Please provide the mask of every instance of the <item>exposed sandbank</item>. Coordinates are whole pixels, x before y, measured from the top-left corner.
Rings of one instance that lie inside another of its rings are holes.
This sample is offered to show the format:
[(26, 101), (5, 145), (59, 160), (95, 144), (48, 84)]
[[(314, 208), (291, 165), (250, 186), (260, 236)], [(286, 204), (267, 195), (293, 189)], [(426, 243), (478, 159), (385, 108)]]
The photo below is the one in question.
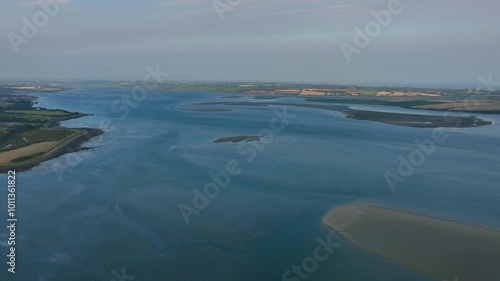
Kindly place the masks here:
[(354, 244), (363, 249), (380, 257), (415, 269), (442, 279), (466, 281), (496, 281), (500, 275), (500, 231), (482, 227), (381, 207), (366, 203), (355, 203), (341, 206), (333, 209), (323, 217), (323, 223)]

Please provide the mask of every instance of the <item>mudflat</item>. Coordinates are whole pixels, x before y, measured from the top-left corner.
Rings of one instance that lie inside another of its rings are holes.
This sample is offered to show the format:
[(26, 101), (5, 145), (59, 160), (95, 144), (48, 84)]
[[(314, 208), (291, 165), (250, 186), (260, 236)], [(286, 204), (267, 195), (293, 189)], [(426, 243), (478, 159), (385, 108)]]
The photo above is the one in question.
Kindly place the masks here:
[(496, 281), (500, 275), (500, 231), (488, 228), (391, 209), (366, 203), (355, 203), (334, 208), (324, 216), (323, 223), (354, 244), (363, 249), (382, 258), (401, 264), (442, 279), (466, 281)]
[(217, 105), (234, 106), (291, 106), (324, 110), (328, 110), (342, 113), (348, 118), (358, 120), (378, 122), (400, 126), (423, 128), (438, 128), (442, 127), (459, 128), (465, 128), (492, 125), (491, 121), (484, 120), (475, 116), (453, 116), (445, 113), (441, 115), (428, 115), (401, 113), (386, 112), (352, 109), (350, 107), (342, 105), (324, 104), (302, 103), (255, 102), (204, 102), (197, 105), (213, 106)]

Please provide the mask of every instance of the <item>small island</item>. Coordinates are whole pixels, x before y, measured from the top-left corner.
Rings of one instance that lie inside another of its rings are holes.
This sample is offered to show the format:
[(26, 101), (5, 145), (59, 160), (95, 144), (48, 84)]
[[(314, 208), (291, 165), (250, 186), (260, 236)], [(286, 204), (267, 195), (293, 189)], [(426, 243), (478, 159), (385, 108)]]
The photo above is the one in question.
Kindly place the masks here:
[(244, 136), (236, 136), (220, 138), (215, 140), (214, 142), (217, 143), (222, 143), (229, 142), (236, 143), (245, 141), (246, 142), (259, 141), (261, 138), (261, 136), (250, 136), (246, 135)]
[(70, 112), (59, 109), (47, 109), (38, 107), (34, 107), (36, 98), (30, 96), (7, 94), (0, 94), (0, 172), (4, 173), (10, 170), (26, 170), (35, 166), (44, 161), (58, 157), (64, 154), (82, 150), (81, 144), (103, 133), (101, 130), (89, 128), (64, 128), (59, 126), (60, 122), (89, 115), (77, 112)]
[(228, 112), (233, 111), (232, 109), (216, 108), (199, 108), (197, 109), (183, 109), (183, 111), (203, 112)]

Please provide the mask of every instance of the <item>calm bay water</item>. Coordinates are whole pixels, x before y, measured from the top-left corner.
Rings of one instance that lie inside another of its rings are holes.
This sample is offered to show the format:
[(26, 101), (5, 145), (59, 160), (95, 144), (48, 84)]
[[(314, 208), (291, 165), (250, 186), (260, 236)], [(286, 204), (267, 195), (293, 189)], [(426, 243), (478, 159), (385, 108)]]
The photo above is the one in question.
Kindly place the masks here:
[[(249, 163), (238, 150), (238, 144), (213, 142), (216, 138), (241, 135), (257, 135), (275, 115), (271, 107), (216, 106), (234, 111), (222, 112), (200, 112), (183, 110), (202, 107), (192, 104), (211, 101), (260, 101), (250, 96), (227, 98), (217, 94), (167, 91), (152, 93), (123, 119), (112, 110), (112, 103), (131, 93), (129, 89), (114, 87), (89, 87), (56, 93), (39, 94), (39, 106), (91, 113), (96, 115), (62, 123), (69, 127), (98, 127), (103, 120), (110, 120), (114, 129), (97, 140), (87, 143), (93, 149), (77, 155), (68, 155), (46, 162), (31, 170), (17, 174), (18, 198), (18, 274), (7, 276), (6, 257), (2, 254), (1, 280), (57, 280), (109, 281), (114, 279), (113, 270), (124, 271), (138, 281), (169, 280), (281, 280), (283, 273), (312, 254), (318, 237), (326, 238), (331, 232), (321, 224), (321, 217), (332, 207), (355, 201), (370, 201), (411, 211), (492, 227), (500, 228), (500, 156), (498, 115), (483, 116), (496, 124), (487, 127), (446, 130), (447, 140), (392, 193), (384, 177), (385, 170), (395, 171), (399, 163), (398, 156), (407, 157), (416, 147), (415, 140), (430, 139), (433, 130), (403, 127), (373, 122), (347, 119), (335, 112), (289, 106), (287, 112), (296, 116), (282, 132), (275, 133), (273, 140)], [(339, 239), (341, 246), (306, 280), (436, 280), (366, 254)], [(193, 191), (212, 181), (209, 173), (222, 171), (231, 159), (241, 164), (242, 173), (231, 178), (229, 185), (186, 225), (177, 206), (182, 203), (192, 205)], [(6, 253), (6, 232), (2, 226), (0, 233), (2, 253)], [(54, 172), (54, 166), (74, 164), (61, 175)], [(298, 98), (279, 98), (287, 102), (303, 102)], [(396, 109), (377, 106), (372, 109), (391, 111)], [(0, 195), (6, 201), (6, 190), (2, 187)], [(6, 187), (6, 175), (1, 175), (0, 179)], [(1, 208), (2, 219), (6, 208)]]

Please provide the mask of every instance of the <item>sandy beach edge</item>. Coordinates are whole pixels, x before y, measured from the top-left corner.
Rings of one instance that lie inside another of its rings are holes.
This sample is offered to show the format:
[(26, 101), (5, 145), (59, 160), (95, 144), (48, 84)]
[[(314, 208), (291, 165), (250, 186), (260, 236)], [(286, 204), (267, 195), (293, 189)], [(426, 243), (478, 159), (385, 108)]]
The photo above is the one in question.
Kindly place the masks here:
[(323, 216), (322, 223), (346, 240), (361, 249), (382, 259), (402, 265), (438, 278), (452, 280), (457, 277), (462, 281), (494, 281), (500, 274), (500, 270), (496, 264), (500, 259), (500, 230), (479, 226), (393, 209), (364, 202), (357, 202), (339, 206), (332, 209)]

